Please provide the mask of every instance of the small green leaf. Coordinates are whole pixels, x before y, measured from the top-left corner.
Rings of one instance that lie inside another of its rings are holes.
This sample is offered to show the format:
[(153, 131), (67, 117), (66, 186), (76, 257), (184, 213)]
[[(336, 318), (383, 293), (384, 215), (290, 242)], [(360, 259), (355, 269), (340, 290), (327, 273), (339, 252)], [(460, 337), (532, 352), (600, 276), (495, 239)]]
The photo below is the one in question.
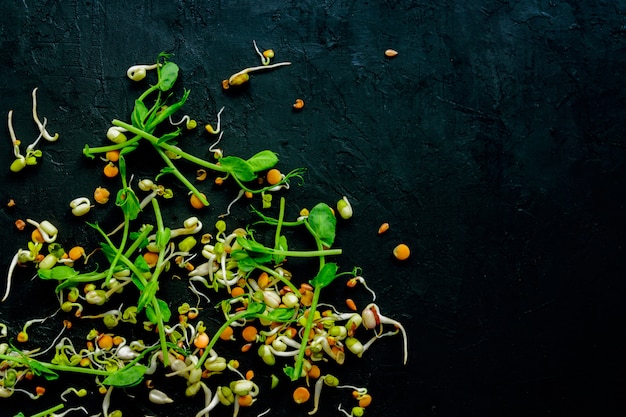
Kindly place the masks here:
[(310, 212), (307, 221), (316, 239), (322, 243), (325, 247), (330, 248), (335, 240), (336, 219), (330, 207), (324, 203), (318, 203)]
[(294, 308), (276, 308), (270, 311), (262, 317), (273, 322), (285, 322), (293, 319)]
[(248, 182), (253, 180), (257, 178), (257, 177), (253, 169), (249, 163), (241, 158), (234, 156), (227, 156), (219, 159), (220, 165), (224, 168), (231, 174), (241, 181), (244, 182)]
[(156, 236), (156, 245), (159, 250), (165, 248), (168, 243), (170, 239), (171, 234), (171, 230), (169, 228), (165, 228), (157, 231)]
[(171, 89), (175, 83), (178, 77), (179, 69), (178, 65), (172, 62), (167, 62), (161, 67), (160, 72), (159, 89), (162, 91), (167, 91)]
[(35, 360), (28, 360), (28, 365), (33, 372), (37, 376), (44, 376), (45, 379), (49, 381), (55, 380), (59, 378), (59, 375), (55, 372), (51, 370), (41, 363)]
[(116, 205), (122, 209), (126, 216), (128, 216), (129, 220), (135, 220), (138, 216), (141, 211), (140, 201), (132, 189), (128, 188), (119, 189), (116, 200)]
[(157, 302), (161, 316), (161, 321), (159, 318), (154, 307), (152, 303), (145, 305), (147, 319), (154, 324), (159, 324), (160, 321), (164, 322), (168, 322), (171, 317), (171, 311), (169, 307), (165, 301), (155, 297), (154, 299)]
[(140, 99), (135, 100), (135, 105), (133, 111), (131, 115), (131, 121), (132, 125), (138, 128), (142, 129), (145, 125), (145, 121), (149, 114), (149, 110), (145, 104)]
[[(282, 235), (279, 238), (275, 249), (278, 250), (282, 251), (286, 251), (288, 250), (288, 246), (286, 236)], [(275, 254), (274, 253), (273, 258), (275, 263), (278, 264), (284, 261), (286, 257), (287, 256)]]
[(176, 131), (168, 133), (163, 135), (158, 139), (157, 144), (168, 143), (172, 145), (176, 145), (172, 141), (180, 135), (181, 131), (181, 129), (177, 129)]
[(37, 271), (38, 277), (45, 280), (49, 279), (62, 280), (70, 279), (80, 274), (77, 271), (70, 267), (65, 265), (59, 265), (47, 270), (38, 269)]
[(247, 161), (249, 165), (253, 172), (257, 172), (269, 169), (275, 166), (278, 162), (278, 158), (277, 154), (269, 150), (264, 150), (254, 155), (250, 158)]
[(336, 277), (336, 273), (338, 269), (338, 265), (335, 263), (326, 263), (320, 270), (316, 277), (309, 282), (316, 288), (323, 288), (330, 284)]
[(146, 371), (147, 367), (143, 365), (134, 365), (120, 370), (115, 372), (108, 376), (102, 381), (104, 385), (107, 385), (117, 387), (132, 387), (137, 385), (141, 382)]

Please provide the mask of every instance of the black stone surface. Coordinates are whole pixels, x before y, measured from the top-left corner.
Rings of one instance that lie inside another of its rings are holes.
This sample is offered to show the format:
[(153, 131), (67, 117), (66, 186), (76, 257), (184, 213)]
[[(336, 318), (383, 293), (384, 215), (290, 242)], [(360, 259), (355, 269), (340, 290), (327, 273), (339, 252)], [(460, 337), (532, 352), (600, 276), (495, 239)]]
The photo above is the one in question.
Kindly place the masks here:
[[(47, 219), (59, 226), (63, 243), (96, 247), (94, 232), (69, 213), (68, 202), (102, 185), (115, 190), (119, 182), (101, 177), (101, 165), (82, 156), (83, 145), (102, 145), (112, 118), (127, 118), (140, 89), (124, 77), (129, 65), (152, 62), (160, 51), (172, 52), (181, 69), (181, 85), (192, 90), (186, 109), (202, 123), (213, 122), (220, 107), (225, 106), (223, 147), (228, 154), (246, 157), (265, 148), (279, 152), (283, 170), (306, 166), (305, 184), (285, 192), (291, 214), (321, 201), (331, 204), (346, 194), (354, 205), (355, 217), (339, 224), (337, 246), (345, 250), (338, 262), (345, 270), (360, 265), (384, 312), (404, 323), (409, 334), (409, 362), (402, 367), (400, 337), (381, 339), (364, 358), (335, 370), (344, 382), (367, 386), (375, 399), (366, 416), (497, 416), (624, 415), (624, 347), (625, 141), (626, 3), (622, 1), (292, 1), (3, 1), (0, 28), (0, 114), (4, 115), (0, 162), (1, 268), (5, 272), (14, 253), (28, 241), (28, 234), (14, 229), (16, 218)], [(27, 319), (51, 314), (56, 307), (52, 286), (30, 279), (35, 271), (19, 269), (11, 298), (0, 306), (0, 322), (6, 323), (14, 336)], [(15, 128), (26, 144), (38, 133), (30, 117), (30, 92), (38, 86), (39, 109), (51, 130), (61, 133), (58, 143), (42, 143), (43, 158), (38, 166), (15, 175), (7, 170), (12, 158), (6, 122), (7, 111), (13, 108)], [(142, 392), (114, 393), (112, 409), (122, 408), (125, 415), (193, 416), (201, 407), (201, 399), (188, 400), (171, 385), (176, 404), (158, 407), (149, 403)], [(251, 40), (276, 51), (275, 61), (291, 60), (292, 66), (253, 76), (248, 87), (236, 93), (223, 93), (220, 80), (245, 67), (259, 64)], [(20, 394), (0, 401), (0, 414), (10, 416), (22, 410), (28, 416), (58, 402), (58, 392), (68, 386), (94, 387), (91, 378), (64, 377), (36, 402)], [(263, 395), (254, 409), (241, 411), (241, 415), (256, 415), (272, 406), (271, 416), (305, 415), (311, 408), (292, 405), (287, 385)], [(214, 204), (201, 215), (210, 226), (237, 192), (232, 186), (218, 189), (208, 183), (202, 185)], [(169, 222), (180, 222), (192, 212), (182, 197), (184, 189), (172, 180), (177, 197), (163, 209)], [(138, 176), (153, 174), (161, 165), (147, 147), (130, 158)], [(340, 415), (335, 406), (351, 404), (348, 394), (326, 390), (319, 415)], [(115, 225), (120, 215), (112, 206), (92, 210), (87, 220)], [(333, 285), (328, 294), (333, 301), (353, 296), (362, 307), (369, 297)], [(199, 132), (180, 145), (196, 153), (206, 152), (208, 138)], [(404, 240), (414, 252), (409, 260), (400, 264), (391, 257), (392, 247)], [(183, 283), (166, 283), (172, 305), (190, 298)], [(58, 329), (58, 320), (32, 329), (31, 339), (48, 340)], [(236, 206), (228, 224), (244, 225), (252, 219), (244, 204)], [(85, 403), (93, 415), (99, 411), (100, 396), (96, 393)], [(290, 107), (297, 97), (305, 100), (304, 110), (295, 114)], [(376, 236), (379, 223), (391, 223), (388, 234)], [(388, 47), (400, 52), (393, 60), (383, 56)], [(258, 368), (261, 380), (273, 370)], [(210, 415), (230, 415), (225, 408)], [(11, 197), (18, 205), (6, 207)]]

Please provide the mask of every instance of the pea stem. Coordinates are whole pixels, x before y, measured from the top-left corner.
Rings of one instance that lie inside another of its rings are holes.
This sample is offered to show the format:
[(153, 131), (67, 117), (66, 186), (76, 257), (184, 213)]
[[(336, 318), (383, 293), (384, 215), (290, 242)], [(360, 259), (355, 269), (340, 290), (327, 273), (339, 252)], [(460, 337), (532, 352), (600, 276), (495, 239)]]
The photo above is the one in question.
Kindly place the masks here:
[(199, 158), (165, 142), (159, 143), (159, 139), (155, 136), (118, 119), (114, 119), (112, 122), (113, 125), (124, 128), (133, 133), (142, 137), (150, 142), (155, 146), (160, 147), (200, 166), (211, 169), (218, 172), (229, 172), (223, 167)]

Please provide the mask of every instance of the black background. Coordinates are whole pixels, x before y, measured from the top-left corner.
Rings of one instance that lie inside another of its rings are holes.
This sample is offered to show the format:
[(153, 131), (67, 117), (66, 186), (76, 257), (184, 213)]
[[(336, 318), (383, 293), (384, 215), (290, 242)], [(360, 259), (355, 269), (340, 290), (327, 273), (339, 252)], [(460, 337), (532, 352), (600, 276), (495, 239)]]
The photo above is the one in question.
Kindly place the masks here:
[[(332, 204), (345, 194), (356, 210), (353, 219), (339, 224), (337, 246), (345, 250), (338, 262), (345, 270), (360, 265), (369, 284), (376, 290), (384, 313), (403, 322), (409, 334), (409, 363), (402, 367), (400, 337), (379, 340), (361, 361), (352, 361), (335, 372), (347, 383), (367, 385), (375, 400), (366, 415), (458, 416), (463, 415), (619, 415), (623, 414), (624, 328), (624, 159), (626, 2), (605, 1), (231, 1), (24, 1), (3, 2), (0, 29), (0, 115), (14, 109), (14, 126), (26, 145), (38, 133), (30, 117), (30, 90), (39, 86), (39, 112), (61, 136), (57, 143), (41, 143), (44, 155), (39, 166), (14, 175), (7, 169), (13, 158), (5, 121), (0, 156), (0, 207), (2, 268), (6, 270), (13, 254), (28, 241), (28, 233), (14, 230), (16, 218), (48, 219), (60, 228), (62, 243), (96, 247), (97, 236), (68, 210), (69, 201), (102, 185), (116, 191), (119, 182), (103, 178), (100, 163), (82, 157), (83, 145), (100, 146), (112, 118), (128, 119), (134, 100), (146, 85), (135, 86), (124, 76), (129, 65), (152, 62), (160, 51), (172, 52), (181, 69), (180, 85), (192, 90), (186, 109), (202, 124), (213, 121), (222, 105), (225, 153), (247, 157), (264, 148), (279, 152), (283, 171), (306, 166), (305, 183), (284, 193), (290, 215), (321, 201)], [(26, 319), (45, 316), (56, 310), (52, 287), (29, 279), (35, 271), (19, 269), (11, 298), (0, 307), (0, 320), (9, 325), (13, 338)], [(274, 61), (290, 61), (293, 65), (253, 76), (248, 87), (236, 93), (222, 93), (220, 80), (245, 67), (259, 64), (251, 40), (277, 52)], [(121, 392), (114, 394), (112, 409), (125, 408), (125, 415), (194, 415), (201, 407), (201, 399), (185, 400), (171, 388), (176, 404), (157, 408), (140, 395), (132, 402)], [(293, 406), (286, 388), (262, 395), (264, 403), (240, 415), (257, 415), (271, 402), (273, 416), (304, 415), (311, 408)], [(237, 192), (231, 185), (218, 189), (209, 182), (200, 185), (214, 204), (200, 215), (210, 226)], [(29, 414), (59, 402), (53, 391), (34, 403), (21, 394), (0, 401), (3, 416), (22, 410)], [(165, 205), (166, 218), (177, 225), (191, 213), (180, 184), (171, 181), (178, 198)], [(141, 148), (131, 160), (137, 175), (154, 175), (149, 160), (157, 161), (149, 148)], [(337, 415), (336, 404), (350, 405), (348, 394), (325, 391), (321, 415)], [(94, 208), (87, 219), (113, 225), (120, 218), (113, 205)], [(199, 130), (180, 145), (197, 154), (207, 153), (209, 138)], [(350, 292), (338, 285), (328, 289), (329, 299), (339, 301), (349, 294), (362, 306), (369, 300), (365, 292)], [(59, 330), (58, 323), (47, 322), (30, 330), (31, 337), (42, 342)], [(407, 262), (394, 261), (390, 249), (403, 240), (414, 251)], [(227, 220), (235, 227), (245, 225), (252, 218), (242, 203)], [(190, 298), (183, 285), (172, 283), (171, 305)], [(392, 227), (386, 235), (377, 236), (378, 225), (386, 220)], [(303, 112), (291, 111), (296, 97), (306, 102)], [(100, 398), (94, 393), (88, 408), (96, 414)], [(383, 56), (387, 47), (400, 53), (393, 60)], [(93, 389), (90, 378), (77, 381)], [(63, 387), (78, 382), (63, 377)], [(5, 207), (11, 197), (18, 206)], [(224, 409), (211, 415), (229, 415)]]

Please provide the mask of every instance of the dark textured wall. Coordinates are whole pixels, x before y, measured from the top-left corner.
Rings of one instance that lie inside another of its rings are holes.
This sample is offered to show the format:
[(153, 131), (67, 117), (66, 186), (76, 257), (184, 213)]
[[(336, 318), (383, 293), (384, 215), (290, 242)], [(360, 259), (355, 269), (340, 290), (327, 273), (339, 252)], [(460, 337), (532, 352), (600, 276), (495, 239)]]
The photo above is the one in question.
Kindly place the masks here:
[[(291, 213), (322, 200), (331, 204), (343, 195), (351, 197), (355, 218), (340, 224), (337, 245), (346, 252), (339, 262), (347, 269), (359, 264), (387, 313), (405, 323), (410, 336), (410, 363), (402, 367), (400, 338), (380, 340), (367, 357), (338, 372), (368, 386), (375, 400), (367, 415), (612, 415), (625, 408), (618, 395), (623, 391), (623, 337), (625, 160), (624, 156), (626, 3), (619, 1), (371, 1), (178, 1), (12, 1), (3, 3), (0, 30), (0, 115), (13, 108), (16, 130), (28, 143), (37, 131), (30, 118), (30, 91), (39, 86), (40, 112), (62, 137), (57, 143), (40, 145), (44, 153), (40, 166), (14, 176), (7, 170), (12, 158), (5, 121), (0, 160), (0, 205), (2, 270), (28, 238), (13, 228), (15, 218), (48, 219), (59, 225), (65, 241), (95, 246), (92, 231), (69, 213), (68, 202), (102, 184), (114, 190), (118, 183), (101, 177), (99, 165), (81, 156), (82, 147), (100, 145), (112, 118), (127, 118), (139, 90), (124, 77), (128, 65), (151, 62), (161, 50), (171, 52), (181, 68), (181, 84), (192, 91), (187, 107), (202, 123), (214, 121), (215, 114), (223, 105), (226, 152), (246, 157), (265, 148), (279, 152), (284, 169), (306, 167), (305, 184), (285, 193)], [(19, 283), (9, 301), (0, 306), (0, 321), (19, 327), (28, 318), (54, 312), (52, 288), (30, 280), (33, 271), (19, 271)], [(219, 82), (243, 67), (258, 64), (251, 40), (276, 51), (276, 61), (291, 60), (292, 66), (253, 76), (249, 86), (238, 93), (223, 94)], [(191, 415), (198, 410), (198, 401), (161, 409), (139, 399), (127, 405), (129, 415)], [(205, 186), (215, 204), (202, 215), (210, 225), (237, 191)], [(38, 410), (57, 401), (50, 397), (31, 402), (17, 396), (0, 402), (2, 410)], [(272, 415), (305, 414), (308, 409), (294, 411), (286, 392), (270, 394), (276, 402)], [(406, 263), (393, 262), (389, 251), (402, 240), (414, 250)], [(171, 202), (166, 217), (180, 221), (190, 211), (184, 203)], [(206, 152), (207, 138), (198, 134), (183, 145), (191, 151)], [(90, 212), (91, 221), (116, 222), (114, 209)], [(251, 218), (244, 205), (237, 206), (229, 222), (245, 224)], [(343, 396), (331, 394), (323, 415), (329, 415)], [(384, 220), (393, 225), (388, 235), (376, 236), (376, 230)], [(307, 106), (295, 114), (290, 105), (300, 96)], [(393, 47), (400, 55), (390, 60), (382, 52)], [(150, 165), (137, 164), (137, 173), (152, 173)], [(155, 158), (147, 149), (136, 163)], [(17, 207), (4, 206), (13, 197)], [(346, 290), (333, 288), (340, 298)]]

